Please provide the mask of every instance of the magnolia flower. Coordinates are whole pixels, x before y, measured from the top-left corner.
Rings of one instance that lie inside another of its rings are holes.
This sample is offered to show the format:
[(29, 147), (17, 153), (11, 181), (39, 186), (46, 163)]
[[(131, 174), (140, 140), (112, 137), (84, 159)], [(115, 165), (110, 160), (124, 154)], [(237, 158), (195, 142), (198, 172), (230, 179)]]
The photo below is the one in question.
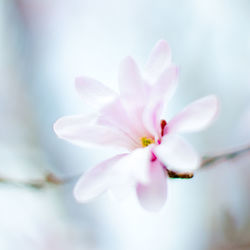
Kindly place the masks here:
[(171, 62), (171, 54), (168, 44), (164, 41), (159, 41), (153, 49), (143, 72), (141, 72), (133, 58), (127, 57), (122, 61), (119, 71), (119, 94), (110, 89), (98, 81), (88, 77), (80, 77), (76, 79), (76, 89), (86, 103), (95, 109), (94, 113), (88, 116), (70, 116), (59, 119), (54, 126), (54, 130), (59, 137), (75, 144), (82, 146), (97, 145), (106, 147), (111, 146), (123, 149), (121, 153), (103, 162), (86, 172), (79, 180), (74, 189), (74, 196), (80, 202), (86, 202), (109, 190), (115, 194), (125, 187), (131, 187), (135, 189), (139, 201), (143, 207), (149, 210), (159, 210), (165, 202), (167, 194), (167, 176), (182, 174), (189, 176), (199, 167), (200, 158), (191, 145), (178, 135), (180, 133), (198, 131), (208, 126), (215, 118), (218, 108), (217, 98), (213, 95), (202, 98), (189, 105), (172, 119), (161, 119), (162, 111), (174, 93), (177, 85), (178, 68)]

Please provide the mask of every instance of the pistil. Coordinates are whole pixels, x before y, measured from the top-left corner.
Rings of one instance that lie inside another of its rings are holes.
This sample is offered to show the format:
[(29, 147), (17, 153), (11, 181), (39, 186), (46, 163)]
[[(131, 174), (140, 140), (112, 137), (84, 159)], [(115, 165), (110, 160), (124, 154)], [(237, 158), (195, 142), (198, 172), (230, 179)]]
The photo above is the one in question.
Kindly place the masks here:
[(167, 124), (168, 123), (164, 120), (161, 120), (161, 135), (163, 138), (164, 134), (164, 130)]

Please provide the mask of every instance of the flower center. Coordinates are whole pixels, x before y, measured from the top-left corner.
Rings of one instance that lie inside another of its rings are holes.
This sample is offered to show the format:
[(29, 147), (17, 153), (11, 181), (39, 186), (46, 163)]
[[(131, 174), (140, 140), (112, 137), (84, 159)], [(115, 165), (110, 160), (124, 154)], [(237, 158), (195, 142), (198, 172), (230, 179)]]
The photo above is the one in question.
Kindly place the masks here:
[(142, 136), (141, 141), (142, 147), (146, 147), (151, 144), (156, 142), (155, 141), (153, 138), (143, 137)]

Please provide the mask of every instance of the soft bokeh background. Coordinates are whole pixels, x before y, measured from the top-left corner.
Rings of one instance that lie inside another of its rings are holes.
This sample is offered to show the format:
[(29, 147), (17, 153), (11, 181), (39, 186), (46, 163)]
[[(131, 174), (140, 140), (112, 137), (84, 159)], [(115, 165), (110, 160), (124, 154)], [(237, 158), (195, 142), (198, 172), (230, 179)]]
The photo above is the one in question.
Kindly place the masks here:
[[(133, 55), (142, 66), (155, 43), (160, 39), (166, 39), (172, 48), (173, 60), (180, 68), (179, 87), (166, 115), (167, 119), (184, 106), (197, 98), (213, 93), (217, 94), (221, 102), (220, 118), (210, 128), (203, 132), (186, 136), (201, 154), (214, 153), (250, 142), (250, 0), (189, 0), (107, 0), (103, 1), (93, 0), (0, 0), (0, 177), (8, 177), (20, 180), (40, 177), (45, 172), (51, 171), (60, 178), (77, 175), (113, 154), (110, 150), (81, 149), (58, 139), (52, 130), (52, 126), (56, 119), (64, 115), (89, 112), (76, 93), (74, 87), (74, 77), (81, 75), (89, 75), (102, 81), (112, 88), (117, 88), (117, 71), (120, 60), (127, 55)], [(119, 202), (105, 196), (89, 204), (77, 204), (71, 195), (76, 178), (66, 185), (38, 190), (17, 185), (0, 184), (0, 250), (7, 250), (86, 250), (191, 250), (250, 249), (250, 156), (246, 156), (200, 171), (192, 180), (170, 180), (168, 184), (168, 201), (160, 213), (154, 214), (142, 210), (133, 196)]]

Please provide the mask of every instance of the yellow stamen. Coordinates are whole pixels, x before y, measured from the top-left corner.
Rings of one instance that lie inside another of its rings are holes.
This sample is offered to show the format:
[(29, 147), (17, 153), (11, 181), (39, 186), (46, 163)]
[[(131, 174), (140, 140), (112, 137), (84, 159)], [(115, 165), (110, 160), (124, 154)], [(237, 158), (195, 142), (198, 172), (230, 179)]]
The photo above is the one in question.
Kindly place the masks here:
[(141, 139), (141, 143), (143, 147), (147, 147), (149, 145), (156, 142), (155, 141), (153, 138), (143, 137)]

